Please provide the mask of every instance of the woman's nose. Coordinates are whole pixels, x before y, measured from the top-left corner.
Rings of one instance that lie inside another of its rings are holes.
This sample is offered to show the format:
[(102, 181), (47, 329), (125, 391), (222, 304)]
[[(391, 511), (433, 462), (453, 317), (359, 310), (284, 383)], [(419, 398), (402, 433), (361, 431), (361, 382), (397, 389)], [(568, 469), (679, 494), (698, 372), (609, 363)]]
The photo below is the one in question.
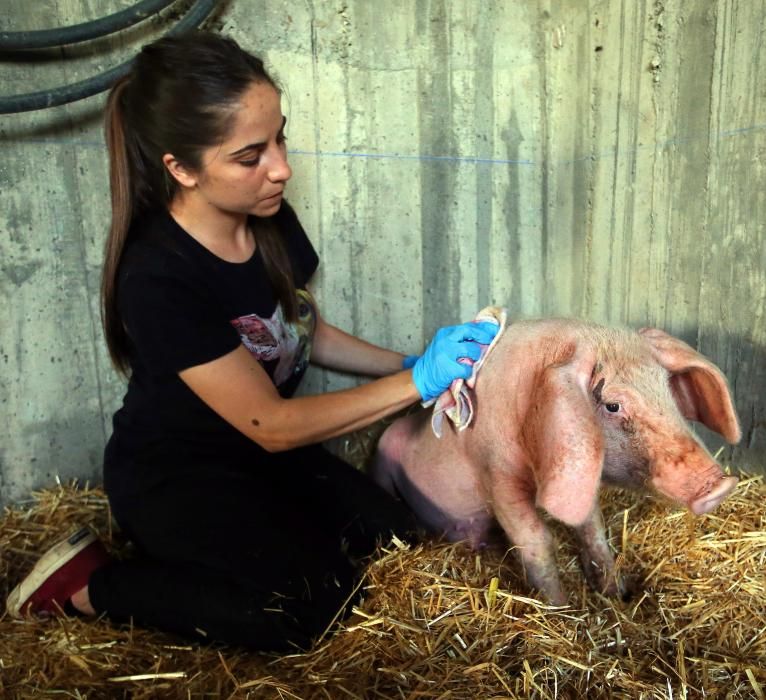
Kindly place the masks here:
[(280, 149), (275, 154), (269, 168), (269, 179), (274, 182), (281, 182), (289, 180), (292, 174), (292, 170), (287, 161), (286, 153)]

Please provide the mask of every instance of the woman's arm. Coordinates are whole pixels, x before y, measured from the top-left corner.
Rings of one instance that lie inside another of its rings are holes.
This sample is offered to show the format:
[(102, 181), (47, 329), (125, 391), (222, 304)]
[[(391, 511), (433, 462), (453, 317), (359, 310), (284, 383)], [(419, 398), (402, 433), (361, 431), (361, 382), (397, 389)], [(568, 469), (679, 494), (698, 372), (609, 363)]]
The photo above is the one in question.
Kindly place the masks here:
[[(489, 344), (497, 332), (497, 325), (489, 323), (470, 323), (439, 329), (411, 370), (403, 370), (355, 388), (318, 395), (286, 399), (281, 397), (266, 372), (245, 347), (241, 345), (221, 358), (180, 371), (179, 376), (200, 399), (239, 431), (269, 451), (279, 451), (322, 441), (368, 425), (403, 408), (419, 399), (430, 400), (445, 391), (454, 379), (470, 377), (471, 367), (462, 360), (477, 361), (481, 355), (480, 344)], [(325, 350), (335, 342), (348, 351), (366, 344), (326, 325), (322, 331)], [(384, 362), (397, 354), (370, 346), (363, 353), (366, 359), (356, 366), (368, 368), (376, 358)], [(355, 366), (353, 358), (344, 354), (344, 364), (334, 366)]]
[[(318, 395), (285, 399), (280, 396), (266, 372), (243, 345), (228, 354), (210, 362), (181, 371), (179, 376), (197, 396), (234, 427), (267, 450), (273, 452), (318, 442), (364, 427), (411, 404), (421, 398), (409, 369), (355, 388)], [(373, 358), (376, 353), (368, 353), (367, 358)]]
[(385, 376), (402, 370), (403, 354), (382, 348), (355, 337), (327, 323), (318, 315), (317, 325), (314, 337), (311, 358), (312, 362), (329, 369), (376, 377)]

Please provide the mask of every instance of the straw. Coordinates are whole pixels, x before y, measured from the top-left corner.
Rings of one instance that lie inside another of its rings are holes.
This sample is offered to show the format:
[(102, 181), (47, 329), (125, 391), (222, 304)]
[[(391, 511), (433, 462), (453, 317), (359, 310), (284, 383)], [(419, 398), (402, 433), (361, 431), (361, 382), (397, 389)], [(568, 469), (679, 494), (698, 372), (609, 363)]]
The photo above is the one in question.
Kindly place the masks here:
[[(0, 617), (0, 697), (21, 699), (59, 696), (71, 698), (296, 698), (300, 699), (385, 698), (471, 700), (481, 698), (764, 698), (766, 687), (766, 527), (763, 516), (766, 491), (762, 476), (743, 474), (736, 490), (713, 514), (697, 518), (639, 494), (612, 491), (602, 494), (604, 518), (623, 573), (633, 579), (634, 596), (626, 602), (605, 598), (585, 587), (574, 539), (566, 529), (552, 522), (563, 583), (570, 594), (570, 605), (559, 609), (536, 599), (526, 586), (508, 548), (487, 549), (478, 554), (459, 544), (427, 543), (412, 547), (397, 540), (386, 545), (368, 565), (362, 585), (363, 597), (351, 616), (327, 632), (309, 652), (279, 657), (220, 646), (204, 646), (154, 631), (77, 618), (19, 621)], [(34, 493), (29, 503), (6, 511), (0, 523), (0, 591), (5, 597), (46, 547), (65, 536), (77, 524), (89, 524), (100, 533), (115, 556), (131, 556), (130, 548), (111, 526), (107, 500), (100, 488), (67, 484)], [(367, 458), (375, 437), (356, 451)]]

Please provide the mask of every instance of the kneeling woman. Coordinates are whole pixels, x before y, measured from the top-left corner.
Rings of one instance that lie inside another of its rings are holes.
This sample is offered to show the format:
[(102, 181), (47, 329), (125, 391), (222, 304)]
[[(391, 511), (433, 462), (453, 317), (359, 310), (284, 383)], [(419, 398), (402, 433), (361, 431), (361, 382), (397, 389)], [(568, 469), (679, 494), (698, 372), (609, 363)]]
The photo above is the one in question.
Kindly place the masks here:
[[(359, 472), (326, 451), (319, 442), (368, 425), (417, 401), (434, 398), (472, 370), (458, 358), (477, 359), (496, 331), (492, 324), (466, 324), (439, 330), (421, 357), (410, 357), (366, 343), (324, 322), (306, 286), (318, 266), (318, 257), (283, 192), (291, 173), (286, 157), (285, 126), (279, 90), (259, 60), (228, 39), (200, 31), (183, 37), (164, 38), (141, 49), (130, 74), (112, 88), (105, 113), (113, 213), (103, 273), (102, 296), (106, 340), (115, 366), (129, 377), (128, 389), (105, 452), (104, 483), (115, 520), (138, 549), (136, 558), (111, 562), (94, 534), (83, 530), (50, 550), (8, 599), (11, 615), (64, 612), (107, 616), (190, 636), (271, 651), (309, 646), (348, 601), (359, 578), (359, 561), (373, 552), (380, 538), (413, 536), (412, 515)], [(313, 396), (292, 397), (308, 364), (380, 378), (356, 388)]]

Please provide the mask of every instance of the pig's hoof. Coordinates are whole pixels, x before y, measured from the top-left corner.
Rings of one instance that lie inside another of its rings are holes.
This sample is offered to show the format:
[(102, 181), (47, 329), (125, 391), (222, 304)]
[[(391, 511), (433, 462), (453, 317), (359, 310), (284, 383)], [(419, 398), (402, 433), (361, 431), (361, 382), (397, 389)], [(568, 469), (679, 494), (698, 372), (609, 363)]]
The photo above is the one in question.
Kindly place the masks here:
[(561, 591), (557, 593), (548, 593), (543, 591), (539, 591), (535, 594), (540, 600), (548, 603), (549, 605), (557, 607), (565, 607), (569, 605), (568, 597)]
[(605, 596), (621, 600), (623, 602), (629, 602), (633, 597), (636, 589), (633, 581), (629, 578), (617, 575), (612, 575), (609, 582), (604, 585), (601, 591)]
[(632, 597), (632, 587), (628, 580), (616, 573), (613, 569), (605, 570), (592, 562), (583, 562), (583, 566), (586, 579), (591, 588), (595, 591), (605, 596), (626, 601)]
[(620, 577), (620, 585), (619, 590), (616, 596), (623, 602), (630, 602), (635, 596), (638, 589), (636, 580), (632, 577)]
[(612, 567), (606, 568), (591, 560), (586, 560), (583, 556), (582, 560), (583, 572), (587, 582), (592, 589), (597, 592), (610, 597), (614, 597), (618, 595), (619, 585), (619, 579), (615, 577), (614, 572)]

